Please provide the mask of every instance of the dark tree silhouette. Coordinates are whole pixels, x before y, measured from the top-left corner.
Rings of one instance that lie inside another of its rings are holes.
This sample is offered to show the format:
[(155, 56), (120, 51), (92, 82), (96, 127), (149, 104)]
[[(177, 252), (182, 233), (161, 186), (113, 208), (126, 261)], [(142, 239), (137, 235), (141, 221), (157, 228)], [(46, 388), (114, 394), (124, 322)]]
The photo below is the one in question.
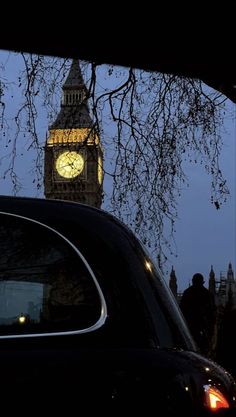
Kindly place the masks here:
[[(229, 193), (219, 162), (222, 144), (220, 129), (223, 123), (226, 98), (197, 80), (134, 69), (130, 69), (80, 62), (88, 90), (88, 96), (95, 129), (99, 130), (105, 154), (105, 176), (112, 181), (112, 190), (111, 194), (105, 189), (104, 207), (115, 214), (133, 229), (140, 238), (157, 256), (161, 267), (170, 252), (174, 251), (174, 228), (178, 213), (177, 205), (183, 184), (188, 185), (188, 179), (184, 170), (185, 161), (189, 161), (202, 167), (211, 178), (211, 202), (218, 210)], [(52, 122), (57, 112), (61, 95), (61, 87), (72, 61), (70, 60), (26, 54), (22, 53), (23, 67), (16, 81), (16, 87), (21, 90), (22, 100), (10, 122), (7, 116), (7, 105), (4, 95), (9, 86), (4, 74), (4, 64), (1, 68), (2, 72), (0, 88), (2, 147), (6, 146), (5, 151), (1, 150), (1, 155), (8, 156), (8, 164), (1, 178), (11, 177), (15, 194), (21, 186), (15, 165), (18, 154), (18, 146), (22, 136), (26, 138), (28, 150), (35, 149), (33, 181), (39, 190), (42, 186), (42, 164), (44, 140), (38, 125), (38, 115), (42, 110), (46, 112), (48, 125)], [(14, 121), (15, 129), (11, 128)]]

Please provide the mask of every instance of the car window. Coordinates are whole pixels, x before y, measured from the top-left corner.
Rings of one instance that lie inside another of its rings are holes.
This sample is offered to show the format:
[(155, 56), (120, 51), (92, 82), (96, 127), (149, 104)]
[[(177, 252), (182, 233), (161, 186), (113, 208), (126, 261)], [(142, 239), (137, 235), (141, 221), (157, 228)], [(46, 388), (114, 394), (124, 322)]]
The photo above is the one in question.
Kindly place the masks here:
[(105, 318), (106, 307), (97, 281), (82, 255), (68, 241), (48, 227), (36, 222), (17, 216), (5, 214), (0, 214), (0, 336), (10, 335), (55, 333), (59, 332), (84, 330), (99, 326)]

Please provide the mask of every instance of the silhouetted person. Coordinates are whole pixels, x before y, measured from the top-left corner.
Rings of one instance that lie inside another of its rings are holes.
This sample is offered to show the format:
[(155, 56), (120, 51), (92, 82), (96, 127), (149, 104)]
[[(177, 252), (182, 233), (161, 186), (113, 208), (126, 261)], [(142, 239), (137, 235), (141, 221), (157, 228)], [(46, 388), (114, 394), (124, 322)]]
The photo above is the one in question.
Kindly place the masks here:
[(192, 276), (192, 285), (184, 291), (180, 303), (180, 307), (185, 318), (187, 322), (192, 335), (198, 346), (201, 352), (205, 355), (209, 355), (210, 352), (212, 339), (214, 331), (215, 317), (215, 306), (211, 295), (208, 289), (204, 287), (204, 279), (202, 274), (197, 273)]

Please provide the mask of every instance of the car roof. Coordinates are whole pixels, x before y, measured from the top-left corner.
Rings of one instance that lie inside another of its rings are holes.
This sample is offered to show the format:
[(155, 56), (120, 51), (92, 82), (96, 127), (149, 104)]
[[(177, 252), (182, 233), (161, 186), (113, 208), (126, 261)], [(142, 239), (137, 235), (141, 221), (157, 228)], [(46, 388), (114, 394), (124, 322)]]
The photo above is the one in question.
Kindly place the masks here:
[(109, 236), (109, 240), (114, 240), (118, 246), (124, 244), (124, 236), (136, 244), (138, 240), (127, 226), (119, 220), (107, 212), (85, 204), (62, 200), (25, 197), (4, 196), (0, 196), (0, 212), (13, 214), (38, 221), (64, 233), (70, 239), (72, 235), (74, 236), (79, 234), (75, 230), (76, 226), (80, 228), (80, 234), (83, 229), (84, 234), (88, 233), (93, 236), (96, 234), (105, 238)]
[[(65, 21), (65, 13), (71, 16), (70, 10), (57, 11), (57, 15), (50, 23), (47, 30), (43, 30), (41, 18), (37, 21), (28, 8), (26, 15), (21, 17), (16, 25), (21, 26), (18, 32), (16, 26), (17, 36), (8, 36), (4, 33), (0, 41), (0, 48), (13, 51), (20, 51), (69, 58), (77, 58), (100, 64), (104, 63), (138, 68), (200, 79), (208, 85), (221, 92), (236, 104), (236, 61), (234, 56), (235, 42), (234, 24), (230, 23), (233, 16), (228, 8), (221, 8), (216, 16), (209, 18), (201, 8), (194, 9), (194, 13), (186, 8), (181, 12), (179, 3), (176, 11), (168, 6), (168, 10), (162, 12), (163, 5), (158, 4), (158, 13), (152, 13), (152, 8), (147, 4), (136, 10), (134, 16), (117, 9), (112, 13), (107, 10), (104, 16), (101, 9), (98, 14), (89, 13), (89, 20), (84, 19), (89, 10), (81, 11), (81, 15), (85, 17), (74, 24), (71, 20), (67, 31), (68, 22), (64, 25), (57, 23)], [(218, 12), (214, 9), (214, 14)]]

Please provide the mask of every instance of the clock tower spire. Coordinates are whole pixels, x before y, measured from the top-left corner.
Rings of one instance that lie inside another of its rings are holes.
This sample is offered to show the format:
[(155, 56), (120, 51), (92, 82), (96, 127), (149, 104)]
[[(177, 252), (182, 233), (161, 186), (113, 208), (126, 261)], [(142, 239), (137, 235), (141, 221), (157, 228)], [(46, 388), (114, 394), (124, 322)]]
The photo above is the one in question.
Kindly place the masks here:
[(63, 95), (60, 110), (54, 122), (49, 128), (49, 134), (46, 140), (45, 153), (44, 183), (45, 187), (45, 197), (48, 198), (69, 200), (84, 203), (97, 207), (101, 207), (102, 195), (103, 170), (102, 166), (103, 160), (103, 154), (98, 133), (91, 119), (87, 100), (88, 98), (88, 91), (83, 78), (78, 60), (73, 60), (66, 80), (62, 88)]

